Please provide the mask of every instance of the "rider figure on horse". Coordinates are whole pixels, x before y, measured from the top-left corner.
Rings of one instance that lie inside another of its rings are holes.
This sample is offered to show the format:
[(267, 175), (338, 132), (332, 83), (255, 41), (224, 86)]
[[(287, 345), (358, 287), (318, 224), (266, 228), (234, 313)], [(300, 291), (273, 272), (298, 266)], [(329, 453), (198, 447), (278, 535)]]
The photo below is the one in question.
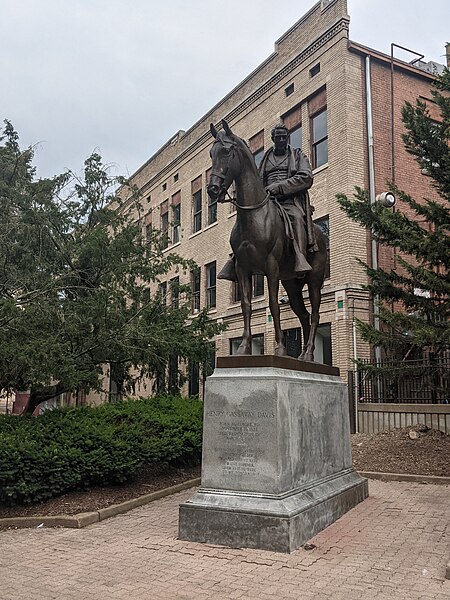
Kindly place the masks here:
[[(271, 137), (274, 144), (265, 154), (260, 165), (260, 173), (265, 189), (274, 201), (278, 202), (288, 215), (290, 223), (287, 227), (287, 234), (291, 239), (294, 252), (294, 270), (298, 278), (305, 275), (312, 269), (306, 259), (306, 251), (316, 251), (312, 218), (312, 211), (307, 190), (311, 187), (313, 180), (312, 170), (308, 159), (300, 149), (293, 149), (288, 143), (288, 130), (282, 123), (273, 128)], [(234, 259), (230, 258), (218, 275), (218, 279), (236, 280), (234, 264)]]

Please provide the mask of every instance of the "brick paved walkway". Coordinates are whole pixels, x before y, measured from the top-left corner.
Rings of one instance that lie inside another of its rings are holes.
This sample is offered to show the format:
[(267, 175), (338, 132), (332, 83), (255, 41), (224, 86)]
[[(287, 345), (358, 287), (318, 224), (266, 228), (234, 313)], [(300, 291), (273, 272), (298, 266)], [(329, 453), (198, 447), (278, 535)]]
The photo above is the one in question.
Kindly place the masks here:
[(224, 548), (176, 540), (178, 504), (191, 496), (191, 489), (80, 530), (44, 529), (0, 531), (0, 600), (139, 600), (268, 599), (396, 600), (427, 599), (448, 600), (450, 596), (450, 581), (444, 579), (446, 565), (450, 552), (446, 531), (450, 520), (450, 487), (442, 486), (370, 481), (370, 498), (311, 540), (317, 547), (311, 551), (299, 550), (291, 555), (252, 550)]

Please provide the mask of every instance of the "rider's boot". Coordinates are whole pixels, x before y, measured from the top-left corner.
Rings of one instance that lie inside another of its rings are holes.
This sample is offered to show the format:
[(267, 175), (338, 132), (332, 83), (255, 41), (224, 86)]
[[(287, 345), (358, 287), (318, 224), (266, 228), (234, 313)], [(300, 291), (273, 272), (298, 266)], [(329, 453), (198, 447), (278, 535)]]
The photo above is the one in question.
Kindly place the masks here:
[(294, 270), (297, 277), (302, 277), (308, 274), (312, 270), (304, 255), (296, 251), (295, 254), (295, 259)]
[[(304, 253), (301, 249), (300, 244), (296, 238), (293, 244), (295, 257), (294, 270), (297, 277), (302, 277), (308, 274), (312, 269), (307, 261)], [(304, 231), (297, 231), (301, 243), (303, 237), (305, 237)]]
[(237, 281), (237, 278), (235, 268), (235, 264), (234, 257), (231, 257), (225, 264), (217, 276), (218, 279), (223, 279), (231, 281)]

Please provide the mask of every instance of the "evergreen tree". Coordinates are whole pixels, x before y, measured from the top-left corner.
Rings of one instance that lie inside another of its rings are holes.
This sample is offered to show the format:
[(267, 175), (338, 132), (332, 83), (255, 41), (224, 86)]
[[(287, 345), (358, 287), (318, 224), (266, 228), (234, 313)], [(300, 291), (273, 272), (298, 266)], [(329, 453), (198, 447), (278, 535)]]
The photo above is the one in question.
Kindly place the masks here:
[[(449, 305), (450, 291), (449, 269), (450, 261), (450, 70), (445, 70), (444, 74), (436, 79), (433, 91), (434, 99), (440, 110), (441, 118), (438, 123), (432, 119), (425, 104), (418, 99), (415, 104), (406, 103), (401, 113), (406, 132), (402, 135), (406, 150), (414, 156), (440, 197), (439, 202), (427, 198), (415, 199), (391, 183), (390, 188), (399, 200), (400, 209), (393, 211), (377, 203), (370, 205), (367, 191), (357, 188), (354, 199), (350, 199), (344, 195), (338, 195), (338, 202), (350, 218), (370, 229), (380, 245), (393, 247), (400, 251), (397, 270), (373, 269), (359, 260), (371, 279), (367, 288), (379, 302), (381, 328), (377, 329), (372, 324), (357, 322), (363, 339), (375, 346), (383, 347), (387, 357), (405, 358), (425, 349), (433, 356), (450, 347)], [(410, 218), (402, 209), (402, 204), (409, 208)]]
[(195, 268), (194, 264), (174, 254), (163, 252), (161, 235), (157, 230), (146, 236), (142, 236), (142, 226), (131, 218), (130, 213), (141, 211), (137, 190), (130, 190), (126, 210), (121, 210), (121, 202), (116, 192), (119, 185), (128, 186), (124, 180), (110, 176), (99, 155), (94, 153), (85, 161), (83, 178), (78, 179), (69, 173), (50, 179), (36, 179), (33, 165), (33, 149), (20, 149), (17, 132), (6, 120), (0, 142), (0, 390), (29, 390), (31, 394), (27, 412), (32, 412), (42, 402), (65, 392), (101, 390), (104, 368), (111, 369), (125, 392), (130, 391), (138, 379), (161, 374), (174, 356), (190, 361), (205, 362), (211, 351), (211, 337), (220, 329), (210, 321), (204, 311), (191, 319), (188, 288), (181, 286), (179, 302), (171, 303), (159, 294), (150, 295), (149, 288), (170, 272)]

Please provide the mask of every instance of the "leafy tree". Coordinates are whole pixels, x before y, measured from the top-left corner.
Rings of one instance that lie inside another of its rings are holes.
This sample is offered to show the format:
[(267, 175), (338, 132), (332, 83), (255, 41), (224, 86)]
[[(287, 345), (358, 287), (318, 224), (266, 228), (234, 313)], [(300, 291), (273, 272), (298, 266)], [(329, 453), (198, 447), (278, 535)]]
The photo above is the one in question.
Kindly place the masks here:
[(378, 203), (370, 204), (367, 192), (357, 187), (354, 199), (350, 199), (344, 195), (338, 195), (338, 202), (347, 214), (355, 221), (371, 229), (378, 243), (399, 249), (401, 254), (398, 259), (399, 269), (388, 271), (380, 267), (374, 270), (359, 260), (370, 277), (370, 283), (367, 287), (380, 301), (380, 330), (367, 323), (359, 322), (358, 326), (363, 338), (374, 345), (384, 347), (387, 356), (398, 358), (410, 355), (411, 351), (427, 349), (434, 355), (450, 346), (449, 312), (450, 283), (449, 276), (450, 254), (449, 232), (450, 228), (450, 80), (450, 72), (446, 69), (444, 74), (436, 80), (433, 92), (434, 99), (440, 109), (441, 119), (438, 123), (432, 119), (425, 104), (419, 100), (414, 105), (406, 103), (401, 113), (406, 130), (402, 137), (407, 151), (414, 156), (440, 197), (440, 202), (426, 198), (417, 201), (391, 183), (390, 189), (400, 200), (400, 206), (409, 207), (410, 217), (401, 209), (393, 211), (382, 206)]
[(129, 188), (126, 211), (116, 192), (119, 184), (125, 189), (127, 182), (110, 176), (99, 155), (94, 153), (85, 161), (83, 178), (77, 179), (70, 172), (50, 179), (35, 179), (32, 148), (21, 150), (16, 130), (5, 120), (0, 147), (0, 390), (30, 390), (30, 400), (25, 412), (32, 412), (42, 402), (65, 392), (100, 390), (103, 370), (108, 364), (126, 391), (130, 391), (137, 379), (152, 376), (163, 371), (172, 356), (199, 362), (206, 360), (211, 346), (210, 338), (220, 329), (202, 312), (194, 318), (189, 318), (188, 289), (180, 287), (180, 301), (174, 306), (159, 294), (150, 294), (149, 287), (170, 271), (196, 267), (175, 254), (162, 253), (162, 238), (158, 230), (143, 238), (140, 224), (132, 221), (130, 208), (140, 211), (139, 196), (136, 190)]

